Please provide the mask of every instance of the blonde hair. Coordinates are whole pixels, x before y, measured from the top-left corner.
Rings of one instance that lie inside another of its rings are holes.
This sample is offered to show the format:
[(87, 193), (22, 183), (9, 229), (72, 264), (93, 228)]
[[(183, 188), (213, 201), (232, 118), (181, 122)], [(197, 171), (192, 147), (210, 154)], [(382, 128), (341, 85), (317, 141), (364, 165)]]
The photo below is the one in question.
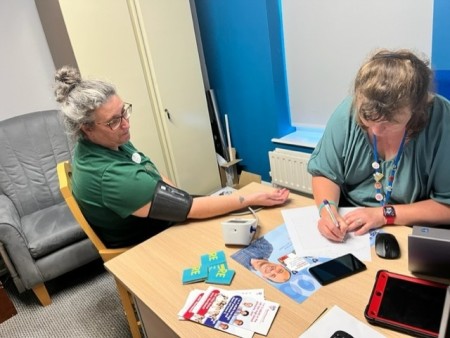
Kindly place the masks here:
[(428, 116), (427, 112), (432, 94), (432, 74), (428, 60), (420, 58), (412, 52), (405, 49), (394, 51), (384, 49), (377, 52), (362, 65), (357, 74), (354, 84), (353, 110), (358, 123), (364, 128), (360, 118), (370, 121), (395, 121), (396, 115), (400, 110), (407, 107), (411, 109), (412, 115), (407, 125), (407, 136), (411, 137), (423, 129), (426, 124)]

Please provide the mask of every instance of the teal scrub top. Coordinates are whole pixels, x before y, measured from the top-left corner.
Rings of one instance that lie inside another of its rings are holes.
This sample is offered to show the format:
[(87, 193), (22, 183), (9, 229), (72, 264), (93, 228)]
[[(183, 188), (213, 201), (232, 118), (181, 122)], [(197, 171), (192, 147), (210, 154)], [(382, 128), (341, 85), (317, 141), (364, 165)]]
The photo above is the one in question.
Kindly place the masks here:
[[(308, 166), (308, 172), (313, 176), (322, 176), (326, 177), (341, 187), (341, 194), (352, 206), (377, 206), (381, 205), (375, 198), (376, 191), (372, 165), (374, 160), (373, 147), (366, 132), (356, 123), (352, 109), (352, 98), (348, 96), (337, 108), (330, 118), (321, 139), (312, 154)], [(405, 144), (403, 153), (400, 159), (393, 183), (393, 188), (389, 204), (406, 204), (428, 199), (432, 199), (445, 204), (450, 204), (450, 101), (436, 94), (428, 111), (429, 116), (427, 124), (421, 132)], [(386, 161), (379, 157), (380, 162), (380, 170), (384, 175), (381, 182), (383, 186), (382, 192), (385, 196), (388, 177), (394, 163), (394, 159)]]
[(118, 152), (93, 143), (85, 139), (80, 139), (76, 144), (72, 166), (72, 191), (85, 217), (99, 237), (110, 247), (116, 247), (135, 244), (140, 242), (154, 234), (163, 230), (168, 226), (168, 222), (153, 220), (153, 224), (149, 219), (134, 216), (131, 214), (152, 200), (157, 182), (161, 179), (159, 172), (149, 158), (137, 151), (130, 141), (120, 147)]

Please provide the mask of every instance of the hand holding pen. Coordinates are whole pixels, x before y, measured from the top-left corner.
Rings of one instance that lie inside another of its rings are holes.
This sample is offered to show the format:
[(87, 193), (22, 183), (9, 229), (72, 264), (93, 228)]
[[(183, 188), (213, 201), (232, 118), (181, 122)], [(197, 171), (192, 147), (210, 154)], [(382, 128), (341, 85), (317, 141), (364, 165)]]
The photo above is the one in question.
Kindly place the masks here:
[(345, 221), (339, 216), (336, 217), (334, 213), (328, 200), (324, 199), (323, 202), (323, 208), (325, 208), (328, 215), (332, 222), (331, 227), (329, 222), (323, 219), (319, 220), (319, 230), (321, 234), (331, 240), (341, 242), (345, 240), (346, 231), (341, 228), (341, 224), (345, 226)]
[(323, 200), (323, 201), (325, 209), (326, 209), (335, 226), (338, 228), (340, 228), (339, 222), (338, 222), (331, 209), (331, 207), (329, 201), (326, 199)]

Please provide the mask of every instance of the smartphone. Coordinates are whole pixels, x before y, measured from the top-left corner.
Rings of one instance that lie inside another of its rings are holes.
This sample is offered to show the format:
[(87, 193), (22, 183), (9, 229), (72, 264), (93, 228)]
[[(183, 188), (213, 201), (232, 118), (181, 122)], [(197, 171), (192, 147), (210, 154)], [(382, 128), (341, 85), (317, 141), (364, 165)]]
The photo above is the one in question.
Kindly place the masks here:
[(309, 271), (314, 278), (322, 285), (326, 285), (341, 279), (362, 271), (366, 269), (365, 263), (363, 263), (356, 257), (350, 253), (345, 255), (335, 258), (323, 263), (321, 263), (310, 268), (309, 267)]
[(409, 276), (406, 276), (384, 270), (380, 270), (377, 274), (375, 283), (367, 306), (364, 313), (366, 318), (369, 323), (385, 327), (417, 337), (438, 337), (442, 314), (445, 300), (447, 285), (440, 283)]

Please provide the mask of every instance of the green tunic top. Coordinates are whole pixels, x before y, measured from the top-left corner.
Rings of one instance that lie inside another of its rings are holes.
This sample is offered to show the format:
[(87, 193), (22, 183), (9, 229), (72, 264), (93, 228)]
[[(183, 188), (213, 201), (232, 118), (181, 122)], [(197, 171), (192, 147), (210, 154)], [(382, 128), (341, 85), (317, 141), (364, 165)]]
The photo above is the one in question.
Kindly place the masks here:
[[(340, 186), (342, 196), (350, 205), (359, 206), (379, 206), (380, 202), (375, 199), (376, 190), (374, 186), (373, 147), (366, 132), (357, 124), (351, 111), (352, 98), (348, 97), (339, 105), (327, 124), (323, 136), (312, 154), (308, 166), (309, 173), (314, 176), (322, 176), (326, 177)], [(429, 117), (427, 125), (417, 136), (406, 143), (395, 176), (392, 193), (389, 204), (406, 204), (421, 200), (432, 199), (445, 204), (450, 204), (450, 102), (444, 98), (437, 95), (428, 111)], [(386, 194), (385, 187), (395, 159), (385, 160), (379, 156), (380, 164), (380, 172), (384, 174), (382, 194)]]
[(162, 178), (155, 166), (148, 157), (137, 151), (130, 141), (119, 147), (119, 151), (112, 150), (83, 139), (76, 144), (73, 161), (72, 187), (73, 193), (85, 217), (97, 234), (108, 247), (117, 247), (135, 244), (140, 242), (163, 230), (169, 226), (169, 222), (153, 220), (133, 216), (132, 213), (152, 200), (157, 182)]

